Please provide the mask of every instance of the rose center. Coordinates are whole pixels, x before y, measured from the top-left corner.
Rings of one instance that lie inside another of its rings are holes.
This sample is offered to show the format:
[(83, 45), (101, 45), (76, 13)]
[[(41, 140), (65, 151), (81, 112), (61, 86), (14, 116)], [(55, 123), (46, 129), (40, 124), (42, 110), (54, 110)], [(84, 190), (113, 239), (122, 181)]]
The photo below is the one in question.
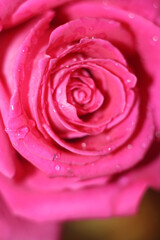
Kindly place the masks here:
[(89, 102), (91, 99), (91, 90), (89, 88), (85, 87), (81, 89), (75, 89), (72, 91), (72, 95), (74, 100), (77, 104), (83, 105), (89, 103)]

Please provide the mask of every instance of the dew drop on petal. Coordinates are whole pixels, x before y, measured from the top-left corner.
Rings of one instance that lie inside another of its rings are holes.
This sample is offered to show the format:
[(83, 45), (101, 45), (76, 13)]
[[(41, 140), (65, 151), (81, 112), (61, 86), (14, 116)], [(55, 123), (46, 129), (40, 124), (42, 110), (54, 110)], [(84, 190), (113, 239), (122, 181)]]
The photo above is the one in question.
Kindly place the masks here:
[(54, 161), (60, 159), (61, 154), (59, 153), (54, 153), (53, 156), (52, 161)]
[(14, 111), (14, 105), (11, 105), (11, 110)]
[(83, 141), (81, 145), (84, 150), (86, 147), (86, 143), (84, 142)]
[(128, 17), (132, 19), (136, 16), (132, 13), (129, 13), (128, 16)]
[(12, 145), (15, 147), (18, 145), (17, 142), (12, 142)]
[(58, 164), (55, 166), (55, 170), (58, 171), (60, 170), (60, 166)]
[(130, 83), (132, 81), (129, 79), (127, 79), (127, 83)]
[(16, 131), (16, 135), (17, 139), (24, 139), (27, 134), (28, 134), (29, 130), (30, 129), (26, 126), (25, 126), (21, 128), (20, 128)]
[(24, 52), (28, 52), (30, 50), (28, 49), (30, 48), (26, 47), (22, 49), (23, 54)]
[(157, 42), (159, 39), (160, 38), (156, 35), (155, 34), (152, 38), (154, 42)]
[(108, 147), (108, 151), (111, 151), (112, 150), (111, 147)]

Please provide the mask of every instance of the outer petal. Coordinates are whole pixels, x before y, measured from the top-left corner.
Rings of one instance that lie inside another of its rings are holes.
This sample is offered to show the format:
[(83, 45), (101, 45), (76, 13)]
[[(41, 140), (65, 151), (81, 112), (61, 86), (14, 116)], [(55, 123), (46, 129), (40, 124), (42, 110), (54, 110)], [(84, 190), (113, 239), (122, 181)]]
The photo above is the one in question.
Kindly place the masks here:
[[(71, 1), (69, 0), (46, 0), (39, 0), (41, 1), (33, 0), (26, 0), (28, 1), (23, 1), (23, 2), (20, 6), (19, 4), (19, 9), (18, 7), (12, 16), (11, 14), (7, 21), (5, 24), (6, 27), (9, 27), (23, 22), (37, 15), (39, 15), (43, 13), (48, 10), (58, 6), (66, 2)], [(11, 2), (10, 0), (9, 2)]]
[(79, 189), (78, 191), (63, 190), (62, 192), (48, 192), (33, 191), (22, 184), (17, 184), (1, 177), (0, 180), (1, 185), (5, 185), (5, 188), (1, 186), (3, 195), (5, 200), (9, 206), (15, 214), (20, 216), (24, 216), (30, 219), (38, 221), (53, 220), (64, 220), (82, 218), (108, 217), (116, 215), (127, 215), (135, 213), (140, 200), (147, 186), (147, 182), (139, 180), (133, 182), (129, 182), (125, 185), (120, 184), (119, 182), (121, 178), (117, 181), (111, 183), (101, 187), (92, 187), (83, 189)]
[(15, 171), (15, 160), (16, 158), (14, 149), (13, 149), (8, 137), (4, 130), (4, 126), (0, 115), (0, 172), (8, 177), (12, 177), (14, 175)]
[(107, 8), (108, 8), (113, 5), (113, 6), (121, 8), (126, 10), (129, 11), (129, 14), (132, 19), (134, 13), (138, 14), (154, 22), (159, 25), (160, 25), (160, 1), (158, 0), (128, 0), (130, 1), (126, 0), (94, 0), (91, 2), (96, 1), (101, 3)]
[(1, 30), (3, 25), (8, 17), (14, 12), (19, 5), (20, 4), (25, 1), (23, 0), (13, 0), (15, 1), (9, 0), (0, 0), (0, 30)]
[(17, 217), (18, 216), (13, 215), (1, 199), (0, 200), (0, 207), (1, 205), (0, 212), (0, 224), (1, 228), (0, 235), (0, 239), (5, 240), (14, 240), (12, 239), (21, 240), (37, 240), (35, 239), (44, 240), (42, 239), (51, 240), (57, 240), (59, 239), (60, 231), (60, 225), (59, 223), (49, 222), (45, 222), (41, 223), (33, 221), (29, 221), (25, 219)]
[[(160, 1), (158, 0), (129, 0), (131, 1), (126, 0), (120, 1), (122, 0), (111, 0), (111, 4), (112, 3), (125, 9), (145, 17), (151, 20), (159, 25), (160, 25)], [(131, 14), (130, 16), (132, 16)]]

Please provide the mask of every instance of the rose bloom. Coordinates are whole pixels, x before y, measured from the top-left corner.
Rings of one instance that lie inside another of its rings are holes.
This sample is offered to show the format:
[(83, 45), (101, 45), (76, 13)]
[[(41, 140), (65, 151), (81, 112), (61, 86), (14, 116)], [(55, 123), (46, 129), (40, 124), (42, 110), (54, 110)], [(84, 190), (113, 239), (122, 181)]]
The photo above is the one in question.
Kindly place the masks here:
[[(88, 218), (106, 218), (112, 216), (130, 215), (136, 212), (139, 203), (145, 191), (150, 187), (160, 189), (160, 108), (159, 104), (160, 74), (160, 2), (149, 0), (108, 0), (100, 1), (30, 0), (0, 0), (0, 22), (1, 26), (0, 41), (0, 182), (1, 204), (0, 209), (1, 239), (57, 239), (59, 230), (58, 226), (52, 222)], [(24, 235), (23, 229), (29, 229), (31, 236)]]

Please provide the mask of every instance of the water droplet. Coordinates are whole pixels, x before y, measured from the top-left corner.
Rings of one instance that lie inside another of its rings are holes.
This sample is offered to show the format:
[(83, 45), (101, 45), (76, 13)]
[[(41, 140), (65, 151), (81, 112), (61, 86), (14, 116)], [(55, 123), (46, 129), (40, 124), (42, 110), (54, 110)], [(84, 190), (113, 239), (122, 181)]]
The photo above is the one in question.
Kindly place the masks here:
[(16, 147), (18, 145), (17, 142), (12, 142), (13, 147)]
[(69, 68), (69, 65), (66, 65), (66, 68)]
[(58, 164), (55, 166), (55, 170), (58, 171), (60, 170), (60, 166)]
[(111, 151), (112, 150), (111, 147), (108, 147), (108, 151)]
[(26, 47), (22, 49), (23, 54), (24, 52), (28, 52), (29, 48), (27, 47)]
[(72, 45), (68, 44), (67, 47), (68, 49), (72, 48)]
[(86, 143), (84, 141), (81, 145), (83, 149), (86, 148)]
[(129, 12), (128, 17), (132, 19), (135, 17), (135, 14), (131, 13), (130, 14)]
[(11, 110), (14, 111), (14, 105), (11, 105)]
[(26, 126), (19, 128), (16, 132), (17, 139), (24, 139), (27, 134), (28, 134), (29, 130), (30, 129)]
[(53, 156), (52, 161), (54, 161), (60, 159), (61, 155), (60, 153), (54, 153)]
[(132, 149), (132, 144), (128, 144), (127, 147), (128, 149)]
[(127, 79), (127, 83), (130, 83), (132, 81), (129, 79)]
[(94, 35), (93, 37), (92, 35), (91, 39), (95, 39)]
[(6, 128), (5, 131), (10, 134), (15, 136), (16, 139), (24, 139), (27, 134), (28, 134), (29, 130), (30, 129), (26, 126), (25, 126), (23, 127), (22, 127), (18, 129), (14, 129)]
[(159, 37), (155, 35), (156, 36), (152, 36), (154, 37), (152, 38), (154, 42), (157, 42), (159, 39)]

